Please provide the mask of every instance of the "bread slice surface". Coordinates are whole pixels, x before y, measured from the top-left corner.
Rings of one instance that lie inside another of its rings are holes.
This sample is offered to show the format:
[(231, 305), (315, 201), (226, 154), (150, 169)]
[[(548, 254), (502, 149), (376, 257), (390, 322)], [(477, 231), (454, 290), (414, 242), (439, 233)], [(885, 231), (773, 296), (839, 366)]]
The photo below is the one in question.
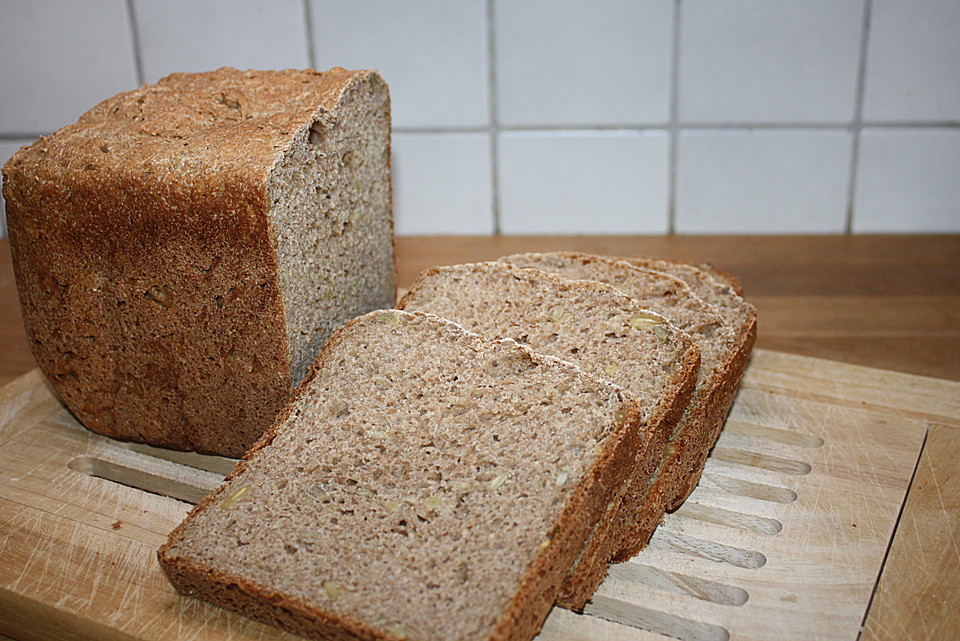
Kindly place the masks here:
[[(645, 257), (634, 257), (623, 259), (638, 267), (663, 271), (683, 280), (702, 300), (716, 307), (718, 312), (736, 332), (739, 356), (739, 360), (745, 368), (756, 339), (757, 331), (757, 309), (744, 299), (742, 286), (738, 278), (711, 265), (697, 265), (669, 259)], [(706, 461), (705, 452), (693, 467), (694, 473), (688, 476), (688, 487), (678, 497), (671, 509), (678, 507), (680, 501), (692, 491)], [(718, 414), (727, 415), (734, 401), (736, 390), (734, 386), (727, 388), (726, 393), (721, 395)], [(738, 374), (729, 381), (740, 379)]]
[(4, 167), (4, 191), (13, 262), (26, 330), (39, 365), (72, 412), (90, 429), (115, 438), (238, 457), (270, 423), (332, 329), (361, 312), (394, 304), (394, 277), (389, 167), (389, 93), (379, 74), (369, 71), (243, 71), (226, 68), (211, 72), (174, 75), (103, 101), (72, 124), (16, 153)]
[[(667, 448), (669, 453), (663, 460), (652, 489), (656, 495), (661, 496), (667, 510), (676, 509), (687, 497), (698, 481), (707, 455), (720, 433), (729, 405), (745, 366), (748, 350), (744, 350), (743, 337), (720, 314), (718, 309), (702, 301), (685, 282), (667, 273), (637, 267), (630, 263), (615, 258), (570, 252), (516, 254), (499, 259), (510, 264), (544, 270), (573, 279), (591, 279), (610, 284), (689, 333), (701, 349), (701, 364), (695, 393)], [(639, 550), (634, 546), (620, 550), (617, 557), (628, 558)]]
[(639, 439), (640, 408), (619, 389), (558, 360), (541, 356), (512, 342), (489, 342), (435, 316), (383, 310), (362, 316), (335, 333), (275, 426), (267, 432), (219, 489), (199, 504), (159, 551), (160, 563), (178, 590), (313, 638), (444, 639), (528, 639), (535, 633), (552, 604), (562, 577), (596, 521), (628, 473)]
[(649, 493), (649, 482), (660, 462), (666, 446), (690, 398), (699, 368), (699, 350), (689, 336), (609, 285), (585, 281), (572, 281), (537, 270), (524, 269), (500, 263), (479, 263), (430, 269), (422, 273), (398, 306), (407, 310), (428, 311), (449, 319), (485, 336), (513, 338), (537, 351), (567, 360), (621, 386), (643, 406), (650, 447), (638, 453), (633, 477), (625, 487), (621, 506), (607, 517), (592, 536), (564, 585), (559, 605), (580, 610), (604, 577), (609, 559), (622, 548), (632, 546), (656, 526), (663, 514), (663, 501)]
[(715, 306), (720, 314), (744, 336), (755, 335), (757, 316), (755, 307), (743, 298), (744, 294), (741, 282), (737, 277), (711, 265), (697, 265), (676, 260), (648, 257), (628, 257), (622, 259), (639, 268), (655, 270), (670, 274), (685, 282), (697, 296), (707, 303)]

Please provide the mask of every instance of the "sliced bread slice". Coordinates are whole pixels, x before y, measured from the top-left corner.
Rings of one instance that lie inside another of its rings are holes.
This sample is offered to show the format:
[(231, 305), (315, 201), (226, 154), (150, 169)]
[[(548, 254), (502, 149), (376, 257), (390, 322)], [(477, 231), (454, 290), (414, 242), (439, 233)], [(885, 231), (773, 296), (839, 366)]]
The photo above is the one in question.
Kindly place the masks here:
[(738, 277), (723, 269), (709, 263), (691, 263), (674, 259), (655, 257), (631, 257), (623, 259), (639, 267), (668, 273), (686, 282), (700, 295), (705, 298), (711, 293), (706, 289), (718, 284), (722, 287), (728, 287), (739, 296), (743, 297), (744, 293), (741, 281)]
[(561, 581), (594, 524), (631, 470), (640, 435), (641, 408), (618, 388), (557, 359), (545, 357), (511, 341), (488, 342), (439, 317), (393, 310), (369, 313), (349, 323), (332, 337), (274, 426), (256, 444), (219, 489), (204, 499), (172, 534), (157, 556), (177, 590), (304, 636), (325, 639), (519, 640), (532, 638), (547, 615)]
[(597, 282), (572, 281), (539, 270), (522, 269), (501, 263), (480, 263), (430, 269), (421, 274), (399, 305), (403, 309), (434, 312), (484, 336), (513, 338), (537, 351), (566, 360), (620, 385), (641, 403), (652, 446), (638, 453), (634, 475), (624, 490), (623, 504), (598, 526), (562, 588), (558, 604), (571, 609), (581, 609), (603, 579), (611, 556), (655, 527), (663, 515), (662, 502), (648, 495), (648, 482), (658, 466), (664, 450), (690, 398), (696, 379), (699, 363), (699, 350), (689, 336), (614, 288)]
[[(738, 349), (742, 355), (742, 364), (745, 368), (756, 339), (757, 329), (757, 309), (744, 299), (742, 287), (738, 278), (710, 265), (695, 265), (662, 258), (627, 258), (626, 261), (638, 267), (663, 271), (683, 280), (702, 300), (716, 307), (718, 312), (737, 332)], [(736, 389), (735, 383), (721, 397), (722, 405), (718, 406), (717, 413), (726, 417), (734, 400)], [(680, 495), (684, 498), (692, 492), (699, 478), (699, 472), (688, 477), (688, 488)], [(704, 452), (692, 469), (701, 471), (706, 462), (707, 452)], [(670, 509), (674, 509), (680, 505), (676, 500)]]
[[(573, 279), (591, 279), (612, 285), (690, 334), (701, 350), (701, 364), (694, 396), (667, 447), (668, 453), (664, 458), (651, 486), (651, 492), (663, 500), (666, 509), (673, 510), (681, 504), (696, 485), (702, 472), (702, 463), (718, 437), (724, 422), (729, 401), (743, 372), (747, 356), (741, 335), (723, 319), (716, 308), (702, 301), (682, 280), (663, 272), (642, 269), (615, 258), (570, 252), (518, 254), (501, 258), (502, 262), (551, 272)], [(628, 558), (639, 550), (636, 545), (620, 550), (619, 558)]]
[(637, 267), (664, 272), (683, 280), (697, 296), (709, 304), (716, 306), (721, 315), (744, 335), (752, 335), (755, 340), (757, 315), (755, 307), (745, 300), (742, 285), (738, 278), (710, 265), (696, 265), (668, 259), (643, 257), (622, 258)]

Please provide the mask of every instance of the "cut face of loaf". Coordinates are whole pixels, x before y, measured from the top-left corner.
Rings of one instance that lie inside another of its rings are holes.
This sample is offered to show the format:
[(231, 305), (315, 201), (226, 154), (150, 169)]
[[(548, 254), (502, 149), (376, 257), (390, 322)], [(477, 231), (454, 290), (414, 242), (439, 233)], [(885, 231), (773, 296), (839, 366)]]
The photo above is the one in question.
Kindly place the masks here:
[(391, 205), (389, 100), (385, 85), (375, 72), (365, 72), (341, 92), (335, 109), (319, 111), (308, 130), (295, 137), (280, 162), (271, 173), (268, 188), (271, 198), (269, 217), (277, 254), (291, 364), (291, 380), (298, 383), (331, 333), (349, 319), (371, 310), (392, 306), (395, 300), (393, 243)]
[(561, 358), (623, 387), (643, 408), (651, 447), (638, 452), (633, 477), (624, 488), (623, 504), (606, 518), (585, 547), (576, 566), (565, 581), (558, 604), (580, 609), (602, 580), (610, 557), (654, 528), (663, 515), (663, 501), (648, 492), (648, 484), (692, 392), (698, 371), (699, 351), (688, 336), (616, 289), (597, 282), (571, 281), (538, 270), (522, 269), (500, 263), (480, 263), (432, 269), (422, 273), (398, 306), (408, 310), (426, 311), (440, 315), (484, 336), (512, 338), (541, 353)]
[(541, 356), (511, 341), (488, 342), (439, 317), (390, 310), (370, 313), (351, 322), (332, 337), (284, 413), (217, 490), (202, 501), (159, 550), (160, 563), (177, 590), (311, 638), (460, 640), (529, 639), (535, 634), (552, 605), (559, 583), (588, 534), (628, 473), (639, 439), (640, 408), (619, 389), (558, 360)]
[[(673, 510), (683, 502), (698, 482), (706, 457), (720, 433), (730, 401), (745, 366), (747, 354), (744, 350), (743, 337), (721, 317), (716, 308), (703, 302), (684, 282), (666, 273), (638, 268), (624, 261), (606, 257), (567, 252), (521, 254), (500, 258), (505, 263), (548, 271), (572, 279), (590, 279), (612, 285), (688, 333), (697, 343), (701, 352), (701, 364), (695, 393), (667, 448), (668, 452), (656, 474), (652, 492), (664, 500), (666, 509)], [(639, 550), (633, 546), (619, 551), (618, 558), (629, 558)]]
[(70, 410), (90, 429), (112, 437), (229, 456), (240, 456), (271, 422), (331, 331), (356, 315), (395, 302), (389, 155), (390, 123), (388, 89), (376, 72), (346, 70), (259, 72), (225, 68), (212, 73), (177, 74), (102, 102), (73, 124), (16, 153), (4, 168), (4, 193), (14, 266), (26, 329), (38, 363)]

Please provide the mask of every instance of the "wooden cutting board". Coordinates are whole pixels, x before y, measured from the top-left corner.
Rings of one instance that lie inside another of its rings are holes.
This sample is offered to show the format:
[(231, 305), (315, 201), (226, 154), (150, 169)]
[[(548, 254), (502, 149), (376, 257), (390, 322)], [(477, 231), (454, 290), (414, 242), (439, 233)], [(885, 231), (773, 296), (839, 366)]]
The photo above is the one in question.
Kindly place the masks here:
[[(552, 640), (662, 639), (663, 634), (690, 641), (809, 639), (858, 639), (931, 424), (960, 422), (960, 384), (772, 352), (756, 351), (729, 420), (697, 490), (680, 510), (667, 516), (646, 550), (630, 561), (614, 566), (584, 616), (554, 608), (539, 637)], [(120, 443), (86, 432), (56, 400), (36, 370), (0, 390), (0, 632), (22, 639), (268, 639), (294, 637), (211, 606), (177, 596), (161, 574), (154, 551), (199, 497), (214, 487), (233, 464), (228, 460)]]

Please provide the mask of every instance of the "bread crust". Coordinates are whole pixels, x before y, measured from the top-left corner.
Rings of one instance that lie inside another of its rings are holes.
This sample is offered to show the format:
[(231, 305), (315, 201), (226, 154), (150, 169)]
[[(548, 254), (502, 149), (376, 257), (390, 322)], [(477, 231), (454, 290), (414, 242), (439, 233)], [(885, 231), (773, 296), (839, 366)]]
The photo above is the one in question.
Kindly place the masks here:
[[(584, 555), (566, 581), (558, 605), (581, 612), (604, 577), (607, 560), (621, 561), (632, 557), (645, 546), (658, 523), (650, 520), (650, 514), (676, 509), (696, 486), (708, 453), (720, 432), (745, 364), (752, 342), (750, 332), (726, 332), (734, 341), (725, 352), (724, 359), (708, 378), (700, 381), (680, 421), (680, 429), (664, 453), (652, 484), (645, 489), (634, 487), (634, 495), (625, 505), (634, 505), (642, 525), (639, 531), (619, 538), (623, 544), (618, 549), (609, 546), (617, 537), (608, 537), (602, 554)], [(666, 265), (681, 273), (702, 271), (697, 267), (672, 261), (649, 259), (633, 259), (629, 262), (606, 256), (561, 251), (557, 252), (519, 254), (502, 257), (500, 261), (530, 269), (541, 268), (552, 273), (578, 280), (591, 278), (582, 272), (573, 275), (564, 270), (576, 265), (603, 272), (608, 272), (611, 283), (620, 278), (654, 278), (656, 284), (671, 296), (686, 296), (697, 309), (727, 326), (713, 307), (701, 301), (685, 282), (675, 276), (654, 269)], [(644, 502), (658, 502), (662, 507), (658, 510), (643, 509)], [(711, 278), (704, 272), (700, 278)], [(617, 524), (622, 532), (625, 525)]]
[[(175, 554), (176, 547), (194, 515), (216, 507), (233, 478), (240, 474), (261, 451), (272, 443), (322, 367), (357, 324), (365, 322), (369, 314), (351, 321), (332, 336), (305, 377), (272, 425), (246, 454), (220, 487), (202, 500), (157, 551), (160, 566), (179, 593), (199, 598), (258, 620), (310, 638), (346, 640), (401, 640), (387, 630), (375, 629), (360, 621), (334, 615), (290, 595), (276, 593), (242, 577), (216, 570)], [(643, 445), (640, 429), (641, 409), (632, 399), (618, 391), (626, 413), (625, 420), (609, 438), (593, 466), (571, 497), (550, 533), (550, 545), (542, 547), (522, 580), (509, 605), (502, 613), (487, 639), (518, 641), (532, 638), (540, 628), (554, 601), (558, 587), (577, 552), (608, 502), (615, 500), (616, 490), (629, 475), (635, 451)], [(431, 318), (478, 345), (506, 342), (540, 365), (565, 368), (605, 386), (610, 385), (559, 359), (541, 355), (511, 341), (484, 341), (455, 324), (431, 315), (393, 310), (388, 313)]]
[(88, 429), (115, 438), (236, 457), (252, 444), (282, 406), (290, 390), (290, 361), (276, 255), (267, 217), (269, 175), (297, 135), (302, 137), (319, 114), (334, 110), (347, 88), (376, 74), (343, 70), (260, 72), (225, 68), (207, 73), (174, 75), (103, 101), (72, 124), (16, 153), (4, 167), (4, 192), (14, 268), (26, 331), (39, 366), (70, 410)]
[(687, 282), (687, 276), (692, 275), (696, 278), (705, 278), (731, 288), (733, 292), (742, 298), (744, 294), (742, 283), (739, 277), (722, 268), (716, 266), (711, 263), (691, 263), (677, 259), (645, 257), (627, 257), (620, 259), (641, 268), (670, 273), (676, 277)]
[(697, 457), (691, 460), (688, 468), (678, 474), (684, 481), (674, 494), (668, 505), (668, 511), (676, 510), (689, 496), (698, 484), (711, 449), (719, 437), (736, 396), (740, 381), (747, 366), (756, 339), (757, 325), (756, 311), (751, 306), (746, 321), (738, 335), (739, 340), (734, 354), (720, 376), (721, 384), (714, 388), (711, 398), (704, 400), (703, 405), (707, 408), (704, 412), (704, 434), (708, 435), (708, 446), (697, 448)]
[[(702, 411), (704, 426), (704, 434), (708, 436), (705, 446), (698, 447), (696, 458), (691, 458), (686, 469), (676, 472), (683, 481), (666, 507), (668, 511), (676, 510), (696, 488), (710, 451), (719, 436), (734, 401), (740, 380), (748, 364), (757, 333), (757, 313), (755, 307), (743, 299), (743, 292), (739, 279), (712, 265), (695, 265), (674, 260), (655, 258), (625, 258), (625, 262), (635, 266), (651, 269), (676, 269), (672, 273), (685, 282), (694, 290), (711, 290), (713, 296), (724, 299), (725, 307), (737, 309), (737, 318), (727, 318), (736, 329), (737, 341), (733, 355), (724, 369), (723, 374), (710, 399), (704, 401), (705, 407)], [(618, 558), (630, 558), (629, 550), (625, 550)]]
[[(664, 500), (649, 491), (648, 482), (656, 469), (669, 436), (663, 437), (664, 430), (657, 430), (657, 438), (651, 438), (647, 451), (637, 458), (638, 466), (623, 487), (620, 507), (606, 517), (606, 522), (596, 529), (585, 544), (576, 563), (566, 576), (557, 600), (557, 605), (581, 613), (605, 577), (609, 563), (620, 550), (628, 546), (643, 549), (664, 514)], [(658, 411), (649, 417), (648, 424), (668, 427), (670, 433), (685, 411), (694, 390), (700, 359), (699, 349), (692, 343), (682, 356), (684, 374), (671, 394), (666, 395), (657, 407)]]

